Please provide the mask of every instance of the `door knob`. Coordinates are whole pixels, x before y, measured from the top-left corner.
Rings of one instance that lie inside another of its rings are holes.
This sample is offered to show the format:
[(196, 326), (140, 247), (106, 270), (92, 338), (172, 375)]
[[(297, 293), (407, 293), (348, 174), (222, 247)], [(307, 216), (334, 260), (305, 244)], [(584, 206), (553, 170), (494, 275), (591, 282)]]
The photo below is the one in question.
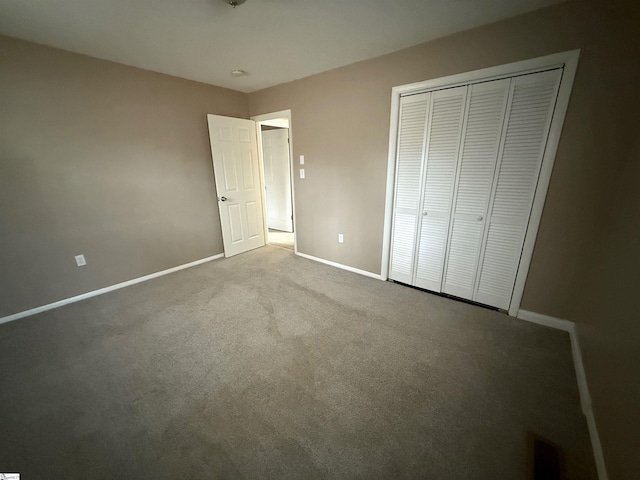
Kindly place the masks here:
[(484, 220), (483, 219), (483, 216), (477, 216), (477, 220), (480, 221)]
[(428, 214), (427, 210), (426, 212), (425, 210), (423, 213), (423, 216), (427, 216)]
[(219, 201), (225, 202), (226, 200), (227, 202), (227, 198), (224, 196), (220, 197), (219, 196)]

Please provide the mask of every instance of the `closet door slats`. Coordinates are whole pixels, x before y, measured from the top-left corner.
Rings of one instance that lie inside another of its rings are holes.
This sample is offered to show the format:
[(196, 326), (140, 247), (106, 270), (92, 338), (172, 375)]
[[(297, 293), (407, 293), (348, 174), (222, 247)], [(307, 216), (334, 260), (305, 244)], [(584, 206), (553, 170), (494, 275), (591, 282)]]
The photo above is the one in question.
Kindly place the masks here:
[(401, 98), (396, 177), (391, 244), (390, 278), (426, 289), (449, 294), (507, 310), (510, 305), (562, 75), (562, 68), (444, 89)]
[(401, 103), (397, 155), (396, 176), (396, 185), (392, 234), (390, 270), (389, 278), (406, 283), (411, 283), (413, 276), (414, 255), (416, 236), (418, 204), (422, 187), (421, 182), (421, 172), (424, 154), (424, 144), (427, 125), (427, 114), (431, 96), (430, 92), (409, 97), (402, 97)]
[(424, 189), (419, 230), (418, 245), (414, 285), (434, 291), (440, 291), (455, 176), (468, 88), (465, 86), (432, 93), (432, 106), (427, 137), (426, 156), (423, 180)]
[(412, 97), (413, 103), (403, 103), (402, 108), (401, 124), (402, 128), (399, 140), (397, 174), (396, 208), (416, 209), (420, 189), (420, 173), (422, 161), (426, 118), (428, 98), (422, 98), (418, 101)]
[(506, 120), (506, 127), (500, 159), (494, 182), (494, 191), (488, 220), (489, 225), (485, 236), (474, 301), (497, 307), (507, 309), (510, 303), (534, 196), (562, 73), (561, 69), (513, 78), (512, 99)]
[(470, 87), (469, 104), (465, 122), (454, 200), (448, 247), (446, 258), (442, 291), (454, 295), (469, 299), (473, 296), (474, 283), (484, 230), (486, 213), (491, 192), (504, 120), (505, 110), (509, 92), (510, 79), (475, 84)]

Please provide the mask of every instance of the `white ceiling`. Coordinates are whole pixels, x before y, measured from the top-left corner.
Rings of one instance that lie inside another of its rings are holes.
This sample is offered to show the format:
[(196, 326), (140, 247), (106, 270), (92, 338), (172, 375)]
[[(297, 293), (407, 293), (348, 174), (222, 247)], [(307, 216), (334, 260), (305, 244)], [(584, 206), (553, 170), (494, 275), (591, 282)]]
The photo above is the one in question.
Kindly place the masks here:
[[(84, 54), (146, 69), (248, 92), (253, 91), (394, 51), (446, 35), (558, 3), (563, 0), (250, 0), (235, 9), (220, 0), (0, 0), (0, 33)], [(246, 69), (248, 76), (236, 78), (229, 73), (233, 68)]]

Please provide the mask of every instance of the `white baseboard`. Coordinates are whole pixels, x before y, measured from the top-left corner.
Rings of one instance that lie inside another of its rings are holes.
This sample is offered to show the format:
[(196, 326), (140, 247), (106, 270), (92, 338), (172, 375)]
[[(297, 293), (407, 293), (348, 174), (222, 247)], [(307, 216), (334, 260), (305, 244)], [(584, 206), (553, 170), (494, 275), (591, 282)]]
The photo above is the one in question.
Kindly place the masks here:
[(0, 318), (0, 324), (8, 322), (36, 314), (72, 303), (113, 291), (119, 289), (155, 278), (198, 265), (223, 257), (225, 254), (218, 254), (188, 263), (123, 282), (96, 290), (48, 304), (28, 310)]
[(582, 410), (586, 418), (599, 480), (607, 480), (608, 476), (606, 470), (602, 448), (598, 433), (590, 395), (575, 323), (568, 320), (562, 319), (525, 310), (519, 310), (517, 318), (568, 332), (570, 336), (573, 357), (580, 397)]
[(588, 413), (585, 414), (586, 418), (591, 442), (598, 476), (599, 480), (608, 480), (608, 476), (605, 465), (604, 457), (594, 414), (591, 408)]
[(542, 325), (566, 331), (570, 333), (575, 330), (575, 324), (571, 321), (562, 319), (525, 310), (518, 310), (517, 318)]
[(338, 268), (369, 277), (377, 279), (382, 280), (381, 274), (377, 274), (338, 263), (324, 259), (316, 257), (296, 251), (295, 254), (302, 257), (325, 264)]

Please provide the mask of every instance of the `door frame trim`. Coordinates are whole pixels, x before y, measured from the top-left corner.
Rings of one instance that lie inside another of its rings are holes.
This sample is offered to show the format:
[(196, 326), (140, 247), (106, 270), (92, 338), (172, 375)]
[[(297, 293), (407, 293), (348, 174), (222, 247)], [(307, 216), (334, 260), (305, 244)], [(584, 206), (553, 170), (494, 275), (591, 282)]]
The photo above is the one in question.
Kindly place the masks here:
[(381, 278), (387, 281), (389, 272), (395, 178), (396, 156), (399, 122), (400, 97), (446, 87), (452, 87), (480, 81), (487, 81), (560, 67), (564, 69), (536, 188), (529, 222), (525, 236), (522, 254), (517, 273), (509, 309), (509, 315), (516, 316), (519, 310), (531, 261), (554, 163), (580, 55), (580, 49), (576, 49), (540, 57), (419, 82), (398, 86), (392, 88), (385, 208), (381, 268)]
[(290, 109), (259, 115), (251, 116), (250, 119), (256, 122), (256, 131), (258, 146), (258, 153), (260, 162), (260, 177), (263, 202), (263, 208), (264, 226), (266, 243), (268, 244), (268, 223), (266, 205), (264, 167), (261, 132), (261, 124), (266, 121), (282, 118), (287, 118), (289, 123), (289, 159), (292, 205), (294, 244), (294, 253), (298, 255), (297, 238), (297, 221), (296, 212), (294, 170), (293, 145), (293, 128), (291, 109)]

